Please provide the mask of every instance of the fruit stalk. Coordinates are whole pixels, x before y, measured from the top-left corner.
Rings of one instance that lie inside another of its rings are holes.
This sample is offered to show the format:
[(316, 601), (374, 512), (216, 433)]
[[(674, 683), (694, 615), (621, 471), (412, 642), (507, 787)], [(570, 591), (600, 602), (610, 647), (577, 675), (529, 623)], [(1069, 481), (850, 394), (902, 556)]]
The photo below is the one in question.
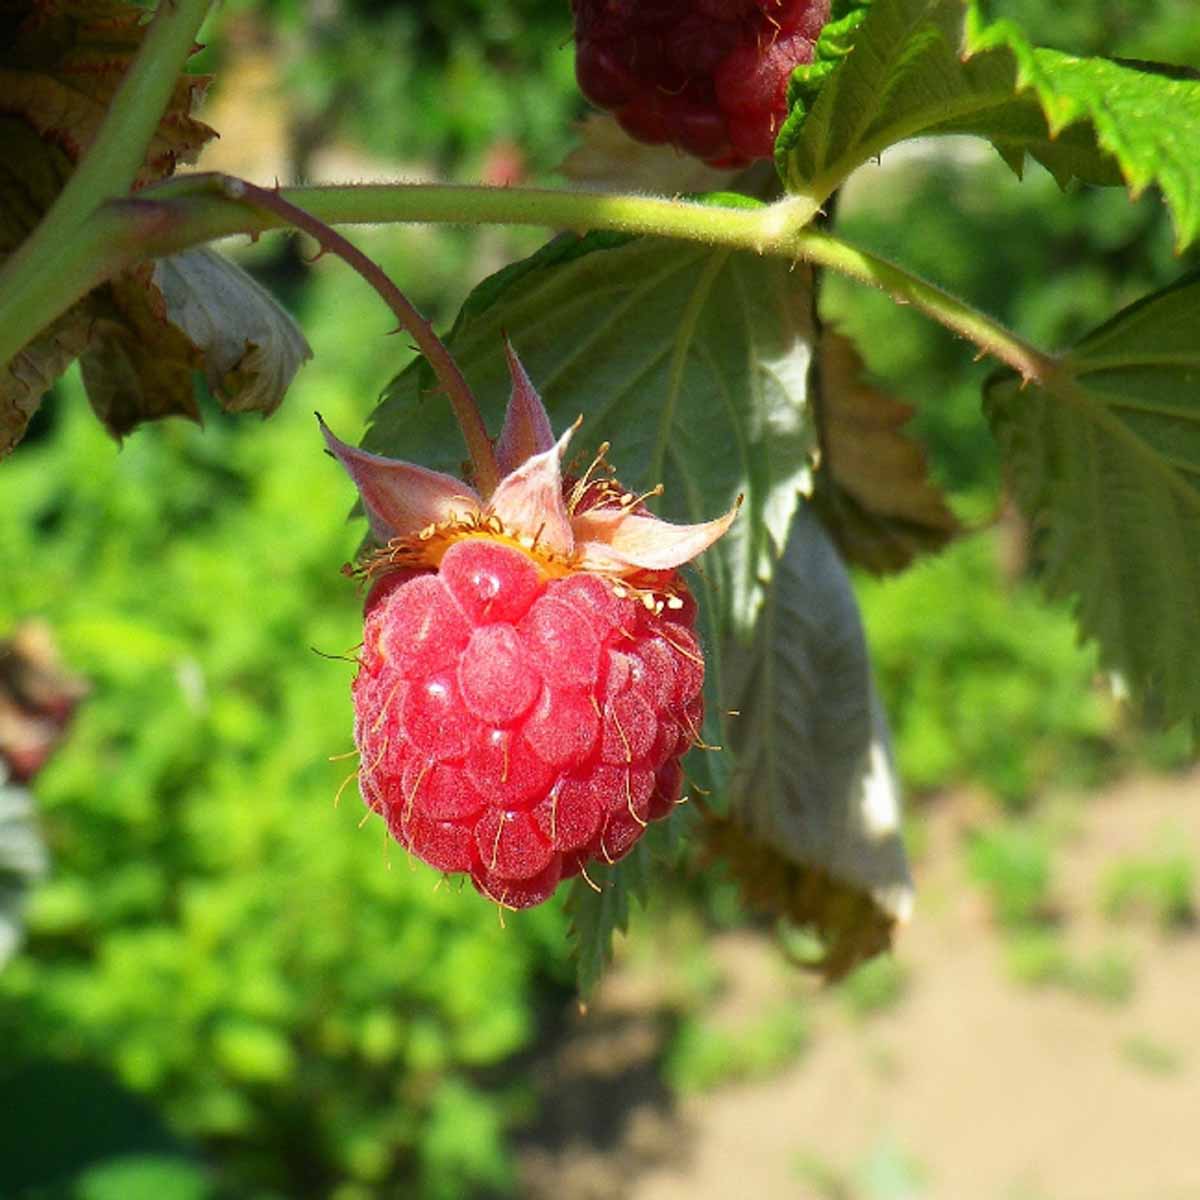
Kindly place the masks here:
[(272, 191), (233, 177), (216, 176), (217, 185), (230, 198), (275, 214), (288, 224), (307, 233), (319, 242), (322, 252), (333, 252), (354, 269), (377, 292), (413, 339), (435, 373), (450, 402), (467, 446), (476, 485), (485, 495), (490, 495), (500, 480), (495, 453), (476, 401), (462, 373), (433, 328), (381, 268), (343, 236), (326, 224), (281, 196), (278, 190)]

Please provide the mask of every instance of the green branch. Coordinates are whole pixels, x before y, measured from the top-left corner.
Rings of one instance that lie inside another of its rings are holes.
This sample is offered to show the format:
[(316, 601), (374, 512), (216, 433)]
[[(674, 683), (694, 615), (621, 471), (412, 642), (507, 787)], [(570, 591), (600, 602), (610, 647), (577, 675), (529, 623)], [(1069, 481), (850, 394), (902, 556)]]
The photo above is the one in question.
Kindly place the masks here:
[[(494, 224), (550, 227), (584, 233), (597, 230), (661, 236), (764, 251), (763, 236), (776, 241), (782, 232), (805, 228), (820, 210), (808, 200), (786, 199), (765, 210), (762, 206), (729, 208), (693, 200), (597, 191), (432, 184), (370, 184), (281, 188), (282, 197), (328, 224), (426, 223), (468, 225)], [(179, 231), (179, 249), (204, 241), (241, 234), (257, 234), (284, 225), (278, 218), (253, 213), (227, 197), (221, 177), (199, 174), (177, 176), (140, 193), (146, 199), (186, 202), (188, 221)]]
[(796, 256), (812, 264), (830, 269), (887, 292), (897, 304), (913, 306), (979, 348), (981, 357), (990, 355), (1015, 370), (1026, 381), (1034, 381), (1049, 387), (1065, 371), (1054, 357), (1039, 350), (996, 321), (945, 290), (920, 278), (901, 267), (834, 236), (810, 230), (800, 236)]
[[(618, 232), (680, 239), (814, 263), (887, 291), (897, 302), (914, 306), (1028, 378), (1047, 384), (1062, 371), (1057, 362), (963, 301), (897, 266), (809, 226), (816, 210), (812, 201), (790, 198), (768, 206), (732, 207), (686, 200), (596, 192), (417, 184), (281, 188), (280, 198), (328, 224), (432, 223), (437, 224), (501, 224)], [(75, 242), (86, 236), (107, 253), (106, 273), (118, 269), (112, 260), (126, 256), (123, 267), (139, 259), (168, 255), (219, 237), (258, 234), (287, 225), (280, 214), (250, 207), (229, 194), (227, 178), (219, 176), (180, 176), (143, 191), (136, 200), (110, 201), (87, 224), (108, 223), (101, 238), (89, 229), (78, 231)], [(55, 278), (57, 310), (38, 309), (38, 324), (31, 326), (26, 307), (0, 295), (0, 362), (6, 361), (40, 328), (96, 283), (95, 263), (77, 250), (69, 271)]]

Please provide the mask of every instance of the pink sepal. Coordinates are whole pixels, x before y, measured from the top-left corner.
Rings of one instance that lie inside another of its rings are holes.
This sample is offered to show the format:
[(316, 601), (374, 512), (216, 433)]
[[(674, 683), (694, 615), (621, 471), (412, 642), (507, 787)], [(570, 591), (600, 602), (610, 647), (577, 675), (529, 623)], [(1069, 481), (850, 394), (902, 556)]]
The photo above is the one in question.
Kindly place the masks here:
[(505, 477), (536, 455), (544, 453), (554, 446), (555, 440), (550, 420), (540, 397), (506, 337), (505, 347), (512, 384), (512, 389), (503, 427), (495, 448), (501, 478)]
[(487, 506), (487, 513), (496, 515), (505, 527), (534, 537), (538, 544), (565, 556), (572, 555), (575, 545), (572, 523), (563, 495), (561, 459), (571, 438), (578, 426), (578, 421), (550, 449), (529, 458), (520, 466), (503, 477)]
[(675, 525), (647, 514), (632, 514), (621, 510), (598, 508), (576, 514), (572, 522), (574, 535), (581, 565), (588, 568), (619, 573), (634, 568), (650, 570), (669, 570), (684, 564), (705, 551), (728, 530), (740, 507), (739, 503), (721, 517), (706, 523), (690, 525)]
[(381, 544), (451, 518), (481, 512), (481, 501), (471, 487), (459, 479), (409, 463), (372, 454), (344, 443), (333, 434), (318, 415), (320, 426), (328, 448), (348, 472), (357, 487), (368, 516), (373, 537)]

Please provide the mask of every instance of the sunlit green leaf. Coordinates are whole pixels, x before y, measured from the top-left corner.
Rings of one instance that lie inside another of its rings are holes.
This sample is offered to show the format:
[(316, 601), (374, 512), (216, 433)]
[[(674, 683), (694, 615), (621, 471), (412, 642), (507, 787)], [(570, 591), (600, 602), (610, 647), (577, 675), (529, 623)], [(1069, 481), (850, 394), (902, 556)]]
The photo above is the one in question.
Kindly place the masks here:
[[(919, 135), (959, 133), (988, 138), (1018, 173), (1027, 155), (1040, 161), (1063, 183), (1074, 177), (1096, 184), (1125, 183), (1135, 196), (1150, 185), (1160, 186), (1174, 217), (1179, 246), (1190, 244), (1200, 232), (1200, 80), (1156, 69), (1153, 64), (1133, 65), (1077, 57), (1032, 46), (1011, 22), (986, 23), (973, 0), (875, 0), (855, 35), (853, 48), (813, 101), (801, 78), (794, 94), (800, 102), (781, 132), (776, 155), (789, 189), (827, 194), (851, 171), (899, 141)], [(819, 61), (815, 70), (829, 72)]]
[(987, 391), (987, 413), (1007, 459), (1018, 499), (1034, 525), (1035, 551), (1050, 595), (1073, 598), (1082, 630), (1099, 642), (1103, 662), (1123, 677), (1150, 709), (1168, 721), (1200, 717), (1200, 429), (1200, 278), (1194, 276), (1129, 308), (1081, 342), (1064, 361), (1069, 380), (1051, 387), (1021, 386), (1007, 375), (994, 380)]
[[(611, 441), (610, 460), (623, 484), (637, 492), (664, 482), (665, 494), (650, 502), (660, 516), (681, 521), (711, 520), (743, 495), (744, 507), (732, 530), (704, 560), (711, 592), (724, 624), (749, 628), (800, 491), (808, 487), (813, 431), (806, 397), (813, 339), (809, 277), (803, 270), (745, 253), (645, 239), (635, 241), (596, 236), (558, 239), (535, 256), (484, 282), (468, 300), (446, 341), (483, 408), (491, 432), (498, 433), (509, 388), (503, 338), (509, 336), (559, 430), (582, 414), (583, 426), (575, 441), (582, 455), (602, 441)], [(363, 442), (368, 449), (458, 474), (463, 454), (449, 407), (418, 365), (393, 380)]]

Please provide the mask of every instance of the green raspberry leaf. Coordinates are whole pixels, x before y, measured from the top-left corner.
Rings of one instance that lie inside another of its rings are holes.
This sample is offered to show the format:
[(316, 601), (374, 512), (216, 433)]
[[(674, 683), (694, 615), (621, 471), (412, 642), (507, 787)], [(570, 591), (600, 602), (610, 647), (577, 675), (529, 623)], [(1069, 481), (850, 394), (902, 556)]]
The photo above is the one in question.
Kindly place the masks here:
[(642, 856), (638, 845), (621, 865), (622, 869), (606, 868), (598, 873), (600, 878), (596, 879), (588, 869), (598, 891), (589, 886), (585, 880), (577, 879), (572, 885), (566, 904), (570, 920), (570, 935), (576, 962), (577, 985), (580, 995), (586, 998), (593, 993), (611, 959), (613, 938), (617, 932), (625, 932), (628, 927), (631, 893), (640, 893), (644, 874), (640, 868)]
[[(796, 67), (789, 81), (788, 99), (789, 119), (781, 131), (784, 135), (790, 126), (794, 135), (827, 80), (841, 64), (842, 60), (850, 53), (873, 0), (834, 0), (829, 21), (823, 28), (814, 49), (812, 62)], [(788, 139), (782, 136), (777, 143), (777, 154)]]
[(788, 189), (825, 198), (854, 170), (893, 144), (912, 137), (936, 134), (972, 134), (990, 140), (1018, 175), (1028, 155), (1044, 164), (1062, 184), (1073, 178), (1100, 185), (1125, 184), (1134, 196), (1153, 184), (1161, 188), (1174, 219), (1179, 247), (1193, 243), (1200, 231), (1200, 80), (1148, 64), (1121, 64), (1032, 47), (1012, 22), (986, 23), (973, 0), (875, 0), (858, 27), (853, 46), (814, 98), (801, 72), (794, 90), (797, 106), (777, 141), (777, 162)]
[(577, 878), (571, 886), (565, 906), (570, 919), (570, 936), (576, 960), (577, 983), (580, 995), (585, 998), (592, 994), (611, 958), (614, 934), (627, 931), (632, 900), (644, 905), (650, 892), (652, 881), (664, 871), (679, 843), (680, 826), (687, 822), (690, 813), (677, 808), (667, 819), (652, 823), (630, 853), (615, 865), (590, 864), (587, 879)]
[(1052, 597), (1072, 597), (1082, 631), (1099, 642), (1103, 663), (1122, 677), (1151, 717), (1167, 723), (1200, 719), (1200, 438), (1200, 275), (1195, 274), (1127, 309), (1083, 340), (1062, 362), (1065, 378), (1023, 387), (1009, 375), (995, 377), (986, 390), (985, 410), (1005, 455), (1019, 503), (1035, 527), (1034, 547), (1046, 590)]
[[(815, 435), (807, 398), (814, 342), (810, 273), (748, 253), (658, 240), (592, 235), (557, 239), (534, 256), (484, 281), (467, 300), (446, 342), (475, 394), (493, 436), (499, 431), (509, 392), (503, 337), (509, 336), (559, 432), (581, 415), (584, 423), (576, 438), (581, 470), (600, 441), (612, 442), (610, 460), (624, 485), (638, 493), (663, 482), (666, 491), (650, 505), (659, 516), (682, 523), (710, 520), (744, 497), (743, 509), (731, 530), (704, 559), (708, 609), (722, 631), (750, 628), (800, 492), (810, 490)], [(416, 363), (390, 384), (362, 444), (370, 450), (459, 475), (463, 447), (448, 406)]]

